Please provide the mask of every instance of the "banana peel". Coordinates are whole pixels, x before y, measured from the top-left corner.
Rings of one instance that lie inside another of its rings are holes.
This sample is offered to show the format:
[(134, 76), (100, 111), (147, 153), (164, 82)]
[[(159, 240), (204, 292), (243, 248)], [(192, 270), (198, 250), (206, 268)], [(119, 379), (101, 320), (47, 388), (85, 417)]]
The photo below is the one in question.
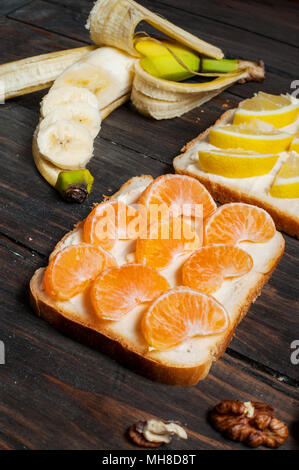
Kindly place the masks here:
[(107, 45), (121, 49), (136, 57), (140, 57), (140, 55), (135, 47), (135, 30), (138, 24), (142, 21), (146, 22), (171, 38), (197, 52), (205, 56), (217, 59), (221, 59), (224, 55), (222, 50), (215, 46), (206, 42), (186, 31), (176, 26), (167, 20), (135, 2), (134, 0), (98, 0), (95, 4), (90, 13), (86, 26), (89, 30), (92, 41), (99, 46)]
[(53, 82), (57, 77), (61, 73), (68, 67), (82, 58), (82, 57), (96, 48), (95, 45), (87, 46), (44, 54), (0, 65), (0, 80), (3, 91), (3, 99), (5, 100), (30, 93), (50, 87)]

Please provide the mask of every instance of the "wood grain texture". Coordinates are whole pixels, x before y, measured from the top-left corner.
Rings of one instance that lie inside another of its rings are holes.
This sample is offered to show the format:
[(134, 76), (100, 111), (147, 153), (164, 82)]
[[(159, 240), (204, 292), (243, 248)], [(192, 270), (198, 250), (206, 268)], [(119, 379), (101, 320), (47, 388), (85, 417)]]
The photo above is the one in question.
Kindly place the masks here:
[(32, 0), (1, 0), (0, 7), (0, 15), (6, 15), (23, 6), (31, 1)]
[(4, 63), (12, 61), (18, 60), (37, 55), (75, 47), (79, 47), (82, 43), (78, 41), (65, 38), (30, 25), (24, 24), (20, 22), (0, 16), (1, 48), (0, 63)]
[[(263, 84), (236, 85), (199, 109), (173, 120), (155, 121), (142, 117), (128, 104), (117, 110), (104, 121), (90, 168), (96, 179), (94, 190), (88, 202), (82, 205), (66, 205), (37, 172), (33, 164), (31, 150), (32, 134), (39, 117), (39, 102), (45, 91), (17, 98), (0, 106), (0, 249), (2, 293), (0, 339), (5, 341), (7, 352), (7, 365), (0, 367), (0, 448), (65, 449), (121, 449), (132, 448), (124, 436), (124, 429), (137, 419), (151, 416), (180, 419), (187, 426), (191, 440), (172, 443), (172, 449), (241, 449), (245, 447), (224, 439), (208, 425), (206, 418), (207, 409), (223, 398), (263, 400), (275, 406), (279, 417), (290, 425), (291, 437), (283, 448), (298, 448), (299, 417), (297, 397), (298, 367), (290, 363), (290, 342), (299, 338), (297, 264), (298, 241), (286, 236), (286, 252), (278, 268), (245, 319), (239, 326), (227, 354), (213, 366), (211, 374), (205, 381), (192, 388), (170, 387), (150, 382), (120, 366), (109, 358), (64, 337), (33, 315), (28, 304), (28, 281), (36, 268), (46, 264), (48, 255), (62, 235), (89, 212), (92, 203), (100, 200), (103, 193), (109, 195), (131, 176), (149, 173), (155, 176), (172, 170), (172, 160), (182, 146), (214, 122), (224, 110), (261, 89), (273, 93), (289, 92), (291, 80), (298, 78), (298, 51), (292, 36), (298, 26), (293, 11), (295, 2), (285, 1), (252, 2), (251, 13), (257, 20), (253, 22), (248, 13), (249, 6), (240, 0), (212, 0), (213, 9), (205, 2), (170, 0), (153, 1), (141, 0), (140, 2), (180, 25), (223, 48), (228, 54), (254, 59), (265, 58), (268, 76)], [(10, 18), (0, 17), (1, 62), (77, 46), (90, 41), (84, 25), (93, 0), (34, 0), (9, 14)], [(276, 12), (274, 19), (268, 16), (269, 9)]]
[(227, 0), (224, 2), (221, 0), (210, 0), (207, 2), (201, 2), (200, 5), (195, 0), (187, 0), (183, 2), (179, 0), (150, 0), (153, 7), (162, 3), (177, 8), (183, 12), (193, 13), (198, 19), (199, 24), (202, 17), (211, 19), (216, 22), (228, 24), (242, 30), (247, 30), (253, 33), (273, 39), (295, 46), (299, 47), (298, 25), (294, 23), (294, 16), (298, 15), (298, 6), (295, 1), (281, 0), (270, 0), (266, 1), (260, 0), (252, 0), (248, 3), (241, 0)]

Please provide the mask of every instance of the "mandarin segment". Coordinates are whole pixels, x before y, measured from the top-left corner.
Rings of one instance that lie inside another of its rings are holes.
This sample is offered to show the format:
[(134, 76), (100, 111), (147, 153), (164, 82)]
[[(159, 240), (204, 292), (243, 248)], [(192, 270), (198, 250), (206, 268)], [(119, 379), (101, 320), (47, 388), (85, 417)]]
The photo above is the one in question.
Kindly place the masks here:
[(216, 205), (212, 197), (205, 187), (196, 179), (185, 175), (179, 175), (167, 174), (159, 177), (152, 182), (145, 190), (140, 197), (139, 203), (146, 206), (150, 210), (151, 205), (165, 205), (176, 216), (183, 214), (189, 215), (190, 207), (193, 214), (198, 217), (209, 217), (216, 209)]
[(248, 253), (241, 249), (232, 245), (210, 245), (202, 248), (191, 255), (184, 264), (182, 270), (182, 284), (208, 294), (214, 292), (220, 288), (225, 278), (228, 278), (245, 275), (252, 269), (253, 261), (251, 257)]
[(110, 320), (119, 320), (136, 306), (142, 303), (149, 302), (153, 300), (170, 287), (167, 280), (155, 270), (148, 266), (134, 264), (130, 264), (119, 267), (113, 267), (104, 271), (93, 283), (90, 290), (90, 296), (93, 307), (96, 313), (101, 319)]
[(205, 244), (235, 244), (242, 241), (248, 241), (258, 243), (268, 242), (274, 236), (276, 229), (273, 221), (269, 214), (264, 210), (255, 206), (243, 203), (229, 203), (219, 207), (208, 221), (205, 228)]
[(151, 226), (146, 237), (137, 239), (136, 250), (136, 259), (138, 263), (145, 264), (157, 269), (162, 269), (169, 265), (173, 259), (177, 256), (197, 249), (201, 246), (201, 242), (200, 238), (192, 227), (181, 218), (171, 218), (164, 222)]
[(117, 240), (122, 239), (134, 239), (138, 236), (133, 229), (135, 228), (134, 220), (140, 216), (137, 210), (131, 206), (129, 206), (120, 201), (108, 201), (97, 205), (91, 212), (85, 220), (83, 230), (83, 236), (84, 242), (99, 245), (108, 250), (112, 248)]
[(149, 346), (158, 350), (167, 350), (181, 343), (189, 338), (197, 336), (203, 336), (220, 334), (226, 330), (229, 324), (229, 318), (227, 313), (223, 306), (212, 297), (187, 287), (177, 287), (164, 293), (153, 302), (145, 314), (142, 320), (142, 331), (145, 339)]
[(102, 271), (106, 268), (112, 266), (116, 266), (117, 263), (114, 257), (99, 246), (98, 246), (83, 243), (69, 246), (58, 252), (51, 260), (45, 271), (43, 285), (48, 295), (57, 300), (66, 300), (84, 291), (91, 281)]

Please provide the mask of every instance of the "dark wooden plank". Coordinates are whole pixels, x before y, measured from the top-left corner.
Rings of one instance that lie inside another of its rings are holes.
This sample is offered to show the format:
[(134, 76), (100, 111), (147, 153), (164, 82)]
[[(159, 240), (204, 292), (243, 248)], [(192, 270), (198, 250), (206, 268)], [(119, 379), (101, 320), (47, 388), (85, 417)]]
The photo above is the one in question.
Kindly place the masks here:
[(36, 55), (67, 49), (80, 46), (80, 42), (76, 40), (72, 40), (37, 28), (29, 25), (23, 24), (17, 21), (11, 19), (0, 17), (1, 45), (1, 50), (0, 63), (4, 63), (29, 57)]
[[(208, 18), (200, 18), (200, 28), (198, 20), (192, 13), (182, 12), (176, 8), (156, 3), (155, 8), (156, 12), (172, 21), (176, 24), (183, 27), (192, 33), (198, 35), (203, 39), (213, 43), (222, 48), (227, 55), (233, 57), (245, 58), (251, 60), (263, 59), (270, 70), (278, 74), (282, 72), (287, 77), (297, 78), (298, 72), (298, 49), (290, 45), (281, 43), (270, 38), (256, 35), (250, 31), (242, 30), (230, 25), (221, 23)], [(58, 4), (46, 3), (40, 0), (35, 0), (29, 4), (13, 13), (12, 17), (61, 34), (84, 41), (89, 42), (88, 32), (84, 27), (87, 18), (86, 12), (77, 12), (70, 8), (62, 7)], [(152, 9), (153, 5), (150, 0), (142, 0), (141, 4)], [(242, 41), (240, 45), (240, 37), (242, 37)]]
[(187, 441), (173, 441), (169, 449), (246, 449), (243, 445), (229, 441), (212, 429), (207, 420), (207, 412), (215, 404), (224, 398), (231, 399), (267, 401), (275, 407), (278, 417), (286, 422), (290, 428), (291, 436), (282, 449), (299, 449), (296, 433), (298, 420), (298, 397), (295, 389), (282, 383), (261, 372), (254, 371), (242, 362), (225, 354), (213, 367), (210, 376), (195, 387), (172, 387), (152, 382), (120, 366), (108, 357), (81, 345), (59, 334), (43, 321), (33, 315), (28, 304), (28, 282), (35, 268), (45, 263), (45, 260), (1, 236), (0, 245), (1, 270), (0, 275), (2, 285), (0, 338), (6, 345), (6, 364), (0, 366), (0, 449), (124, 449), (133, 448), (124, 435), (126, 428), (135, 420), (153, 417), (179, 420), (186, 426), (189, 436)]
[(30, 2), (32, 0), (2, 0), (0, 6), (0, 15), (6, 15)]
[(44, 1), (34, 0), (30, 4), (23, 7), (12, 13), (9, 17), (16, 19), (22, 22), (37, 26), (70, 38), (79, 40), (86, 43), (90, 43), (89, 32), (85, 29), (85, 25), (88, 14), (76, 11), (72, 8), (66, 8), (57, 4), (52, 4)]
[(266, 36), (270, 38), (299, 47), (298, 22), (298, 5), (296, 1), (278, 0), (268, 0), (267, 2), (260, 0), (252, 0), (248, 3), (241, 0), (227, 0), (224, 2), (220, 0), (210, 0), (207, 2), (197, 2), (193, 0), (160, 0), (151, 0), (152, 8), (156, 8), (160, 4), (168, 5), (171, 7), (176, 7), (184, 12), (193, 13), (201, 22), (201, 17), (206, 17), (218, 22), (228, 24), (238, 28), (250, 31), (262, 36)]

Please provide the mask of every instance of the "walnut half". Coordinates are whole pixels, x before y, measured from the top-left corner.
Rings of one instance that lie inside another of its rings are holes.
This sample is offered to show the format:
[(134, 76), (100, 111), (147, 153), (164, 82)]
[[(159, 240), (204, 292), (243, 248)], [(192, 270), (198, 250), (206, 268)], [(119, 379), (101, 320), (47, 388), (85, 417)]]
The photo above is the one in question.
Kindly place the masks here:
[(133, 442), (137, 445), (144, 447), (158, 447), (164, 444), (168, 444), (172, 441), (172, 436), (175, 435), (183, 439), (187, 439), (187, 434), (184, 428), (181, 427), (180, 423), (172, 421), (163, 421), (155, 419), (150, 419), (147, 421), (140, 421), (134, 424), (129, 428), (128, 432), (129, 436)]
[(258, 402), (245, 402), (230, 400), (223, 400), (213, 408), (210, 414), (210, 419), (213, 426), (219, 431), (223, 433), (230, 439), (247, 443), (251, 447), (256, 447), (263, 445), (272, 448), (280, 447), (286, 440), (288, 436), (288, 428), (283, 422), (275, 418), (273, 409), (269, 404)]

